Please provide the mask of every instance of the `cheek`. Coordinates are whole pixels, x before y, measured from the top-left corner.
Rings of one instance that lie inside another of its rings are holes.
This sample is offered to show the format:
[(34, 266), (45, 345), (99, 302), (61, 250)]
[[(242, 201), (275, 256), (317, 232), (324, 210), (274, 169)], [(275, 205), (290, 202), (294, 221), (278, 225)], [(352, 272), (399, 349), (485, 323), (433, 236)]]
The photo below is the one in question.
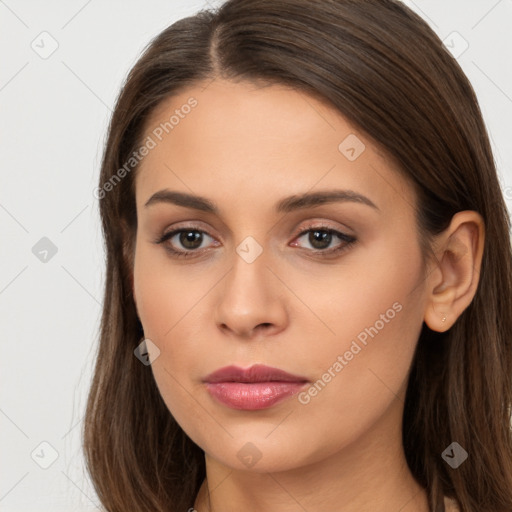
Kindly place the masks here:
[[(330, 348), (317, 356), (315, 363), (318, 379), (300, 398), (307, 415), (307, 424), (319, 426), (330, 438), (343, 445), (356, 439), (382, 418), (394, 402), (404, 401), (408, 375), (422, 323), (411, 321), (411, 316), (415, 316), (415, 310), (405, 303), (394, 302), (395, 308), (377, 308), (373, 311), (368, 311), (368, 320), (363, 328), (353, 329), (358, 334), (345, 336), (336, 343), (336, 348)], [(378, 318), (382, 312), (386, 321)], [(326, 420), (325, 412), (329, 410), (329, 418)], [(390, 305), (384, 300), (384, 306)]]
[[(375, 295), (369, 300), (362, 300), (354, 295), (345, 305), (346, 316), (333, 323), (337, 336), (333, 343), (319, 344), (314, 351), (309, 350), (309, 366), (316, 379), (298, 398), (299, 404), (296, 415), (296, 429), (288, 432), (290, 447), (307, 439), (316, 441), (311, 443), (311, 457), (318, 457), (334, 449), (346, 446), (356, 441), (384, 418), (392, 406), (395, 411), (405, 399), (407, 380), (422, 322), (419, 305), (422, 301), (411, 300), (410, 287), (389, 289), (385, 287), (379, 289), (376, 282), (374, 289)], [(324, 440), (319, 439), (320, 431)]]
[[(398, 246), (398, 239), (387, 244), (383, 236), (383, 242), (367, 251), (362, 251), (335, 272), (306, 280), (296, 275), (293, 283), (305, 283), (301, 286), (296, 285), (297, 295), (308, 298), (307, 303), (309, 310), (315, 313), (316, 317), (310, 314), (296, 321), (303, 324), (302, 332), (310, 332), (309, 339), (319, 339), (311, 355), (311, 345), (307, 343), (302, 346), (304, 357), (313, 356), (313, 360), (321, 361), (322, 367), (317, 366), (317, 372), (330, 366), (325, 364), (346, 352), (352, 366), (353, 360), (364, 361), (378, 366), (391, 363), (385, 357), (404, 357), (407, 362), (415, 347), (423, 321), (425, 303), (424, 298), (422, 259), (419, 247), (413, 244)], [(303, 341), (307, 342), (308, 335), (303, 335)], [(314, 338), (315, 329), (320, 335)]]
[(315, 298), (311, 306), (329, 328), (331, 332), (321, 338), (312, 351), (310, 345), (302, 345), (301, 357), (308, 362), (311, 371), (317, 380), (302, 397), (304, 406), (310, 410), (312, 421), (322, 421), (323, 412), (327, 406), (333, 416), (331, 425), (336, 425), (336, 417), (350, 430), (355, 431), (362, 420), (370, 422), (381, 414), (394, 398), (405, 389), (406, 381), (423, 322), (424, 304), (421, 255), (417, 247), (399, 252), (390, 247), (382, 247), (378, 257), (366, 260), (362, 258), (341, 276), (332, 278), (329, 283), (331, 293), (318, 291), (308, 296)]
[(180, 282), (176, 279), (172, 280), (173, 292), (166, 284), (167, 280), (162, 278), (149, 279), (140, 287), (139, 312), (145, 337), (151, 339), (158, 347), (160, 351), (160, 357), (151, 365), (155, 369), (162, 365), (162, 370), (167, 370), (174, 375), (185, 374), (190, 378), (196, 376), (197, 371), (197, 362), (204, 359), (204, 329), (201, 324), (199, 303), (204, 292), (204, 287), (185, 287), (181, 289)]
[(134, 270), (134, 288), (139, 316), (144, 329), (144, 335), (157, 345), (160, 353), (151, 366), (159, 390), (168, 408), (178, 421), (182, 412), (190, 413), (197, 404), (190, 399), (191, 383), (196, 381), (202, 376), (200, 367), (197, 363), (205, 360), (204, 331), (199, 316), (201, 312), (201, 300), (205, 294), (215, 283), (215, 278), (207, 278), (211, 283), (205, 283), (205, 275), (194, 277), (194, 273), (185, 271), (177, 265), (171, 265), (165, 256), (158, 254), (159, 251), (149, 250), (139, 246), (136, 251)]
[(184, 266), (174, 264), (170, 261), (163, 248), (148, 247), (144, 242), (138, 242), (135, 255), (134, 268), (134, 288), (139, 316), (143, 325), (145, 334), (148, 338), (163, 341), (171, 336), (178, 326), (180, 327), (190, 321), (189, 313), (193, 313), (209, 285), (205, 281), (205, 276), (189, 270)]

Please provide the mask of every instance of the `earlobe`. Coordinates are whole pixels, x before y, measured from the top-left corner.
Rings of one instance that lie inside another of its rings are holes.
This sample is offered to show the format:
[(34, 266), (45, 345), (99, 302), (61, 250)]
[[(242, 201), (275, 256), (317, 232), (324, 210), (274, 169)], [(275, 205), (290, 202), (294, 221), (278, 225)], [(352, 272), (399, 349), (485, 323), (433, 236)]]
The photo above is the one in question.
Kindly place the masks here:
[(485, 233), (484, 224), (481, 215), (474, 211), (462, 211), (454, 215), (449, 227), (438, 236), (435, 253), (437, 259), (432, 263), (434, 267), (427, 278), (427, 290), (428, 294), (424, 319), (429, 328), (435, 331), (444, 332), (451, 328), (458, 318), (472, 301), (477, 289), (483, 253)]

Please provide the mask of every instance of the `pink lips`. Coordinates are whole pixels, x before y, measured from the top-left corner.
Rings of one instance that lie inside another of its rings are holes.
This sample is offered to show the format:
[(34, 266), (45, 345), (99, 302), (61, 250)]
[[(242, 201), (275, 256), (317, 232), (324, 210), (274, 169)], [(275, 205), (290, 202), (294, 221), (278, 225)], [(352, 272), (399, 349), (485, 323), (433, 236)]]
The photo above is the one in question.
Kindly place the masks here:
[(258, 364), (246, 369), (235, 366), (228, 366), (220, 369), (209, 375), (203, 380), (209, 393), (220, 402), (234, 409), (255, 410), (267, 408), (299, 392), (309, 382), (305, 377), (293, 375), (279, 369)]

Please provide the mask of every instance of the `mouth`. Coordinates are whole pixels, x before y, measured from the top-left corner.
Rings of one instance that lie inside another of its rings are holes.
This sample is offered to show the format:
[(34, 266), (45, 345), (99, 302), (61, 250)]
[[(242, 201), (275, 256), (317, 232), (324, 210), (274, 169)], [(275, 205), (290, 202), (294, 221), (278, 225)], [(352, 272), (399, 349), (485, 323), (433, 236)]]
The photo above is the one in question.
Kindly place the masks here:
[(245, 410), (258, 410), (268, 408), (296, 394), (306, 387), (309, 383), (307, 378), (291, 374), (283, 370), (262, 365), (254, 365), (246, 369), (235, 366), (230, 366), (222, 368), (209, 375), (203, 380), (210, 395), (222, 404), (234, 409)]

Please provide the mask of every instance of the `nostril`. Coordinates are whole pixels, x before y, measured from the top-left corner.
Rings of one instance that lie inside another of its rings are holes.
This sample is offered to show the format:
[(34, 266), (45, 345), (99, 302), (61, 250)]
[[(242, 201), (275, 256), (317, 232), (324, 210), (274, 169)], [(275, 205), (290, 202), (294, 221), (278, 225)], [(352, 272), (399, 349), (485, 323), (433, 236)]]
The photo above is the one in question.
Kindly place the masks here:
[(260, 324), (255, 328), (265, 330), (273, 325), (270, 323), (263, 323), (261, 324)]

